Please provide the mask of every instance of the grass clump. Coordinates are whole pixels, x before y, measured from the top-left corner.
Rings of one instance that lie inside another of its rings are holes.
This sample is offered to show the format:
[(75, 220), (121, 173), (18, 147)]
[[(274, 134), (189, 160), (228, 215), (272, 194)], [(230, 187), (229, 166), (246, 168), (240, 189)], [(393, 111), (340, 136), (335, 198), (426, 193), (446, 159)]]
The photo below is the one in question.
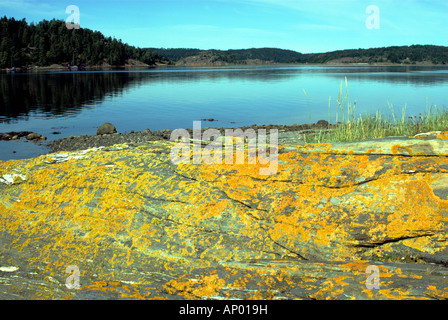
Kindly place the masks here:
[[(345, 78), (346, 93), (343, 96), (342, 89), (342, 81), (337, 101), (337, 108), (336, 119), (332, 122), (337, 125), (330, 125), (329, 128), (320, 129), (311, 134), (306, 134), (304, 137), (306, 143), (317, 143), (348, 142), (363, 141), (394, 136), (413, 136), (419, 133), (434, 131), (448, 131), (448, 109), (445, 107), (440, 108), (426, 104), (425, 110), (417, 116), (406, 116), (406, 106), (401, 110), (401, 114), (397, 118), (392, 105), (388, 103), (389, 110), (391, 111), (390, 115), (385, 115), (378, 111), (374, 114), (356, 115), (356, 102), (351, 103), (348, 98), (348, 89), (347, 78)], [(330, 109), (331, 97), (329, 100), (329, 111)], [(329, 123), (332, 123), (329, 115)]]

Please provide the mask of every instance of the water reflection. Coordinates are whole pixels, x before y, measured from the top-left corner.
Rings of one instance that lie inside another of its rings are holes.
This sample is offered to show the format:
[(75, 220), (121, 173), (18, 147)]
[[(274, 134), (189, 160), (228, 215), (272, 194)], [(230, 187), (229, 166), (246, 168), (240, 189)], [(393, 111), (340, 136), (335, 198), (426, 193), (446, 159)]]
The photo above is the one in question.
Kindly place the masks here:
[(116, 72), (94, 72), (0, 75), (0, 123), (9, 123), (12, 119), (25, 120), (32, 114), (41, 118), (71, 116), (79, 114), (83, 109), (93, 108), (109, 97), (121, 96), (131, 90), (142, 85), (147, 85), (166, 83), (181, 85), (186, 83), (193, 84), (199, 81), (203, 84), (214, 83), (219, 80), (238, 81), (238, 83), (254, 83), (266, 82), (277, 83), (282, 80), (319, 81), (319, 77), (342, 80), (346, 75), (349, 81), (398, 84), (421, 86), (444, 85), (448, 83), (448, 67), (444, 66), (342, 66), (320, 65), (316, 66), (298, 65), (264, 65), (260, 66), (235, 66), (192, 68), (186, 67), (154, 69), (131, 72), (124, 71)]
[(45, 117), (61, 116), (78, 114), (84, 108), (88, 108), (97, 102), (104, 100), (105, 97), (120, 95), (126, 87), (130, 85), (133, 81), (132, 76), (118, 74), (114, 73), (86, 73), (84, 74), (56, 73), (54, 74), (28, 74), (6, 75), (0, 76), (0, 122), (8, 122), (13, 118), (24, 118), (31, 113), (35, 113)]

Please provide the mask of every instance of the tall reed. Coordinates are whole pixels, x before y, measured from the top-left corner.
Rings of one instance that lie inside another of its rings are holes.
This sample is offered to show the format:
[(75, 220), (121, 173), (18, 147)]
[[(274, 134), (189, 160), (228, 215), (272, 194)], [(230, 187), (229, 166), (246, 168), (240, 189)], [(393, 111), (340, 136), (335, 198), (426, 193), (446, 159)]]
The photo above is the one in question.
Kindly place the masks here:
[(317, 130), (314, 134), (308, 134), (304, 137), (306, 143), (348, 142), (361, 141), (393, 136), (412, 136), (419, 133), (433, 131), (448, 131), (448, 108), (433, 106), (426, 102), (425, 110), (417, 116), (413, 115), (406, 117), (406, 104), (401, 110), (401, 115), (396, 116), (393, 105), (388, 102), (388, 106), (390, 111), (390, 115), (385, 115), (378, 111), (373, 114), (368, 113), (356, 115), (356, 101), (352, 104), (348, 97), (348, 87), (347, 78), (345, 78), (345, 94), (343, 94), (343, 87), (341, 83), (337, 101), (337, 110), (334, 122), (330, 117), (330, 105), (331, 97), (329, 100), (329, 123), (336, 124), (327, 128)]

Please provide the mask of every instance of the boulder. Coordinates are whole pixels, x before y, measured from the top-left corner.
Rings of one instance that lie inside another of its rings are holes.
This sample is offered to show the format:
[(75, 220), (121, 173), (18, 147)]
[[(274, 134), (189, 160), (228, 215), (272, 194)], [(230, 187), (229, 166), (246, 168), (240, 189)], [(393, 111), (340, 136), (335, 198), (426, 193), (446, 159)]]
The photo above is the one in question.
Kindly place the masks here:
[[(268, 176), (259, 174), (263, 164), (173, 164), (169, 158), (175, 144), (170, 141), (152, 141), (140, 146), (119, 145), (80, 152), (56, 153), (34, 159), (0, 162), (0, 175), (26, 170), (26, 181), (0, 185), (0, 247), (4, 264), (12, 272), (0, 273), (0, 289), (4, 298), (25, 299), (340, 299), (448, 299), (448, 253), (448, 158), (443, 151), (448, 149), (448, 140), (441, 134), (430, 139), (402, 138), (385, 139), (358, 144), (327, 144), (305, 145), (286, 144), (279, 146), (278, 171)], [(67, 267), (80, 269), (80, 290), (67, 289)]]
[(31, 133), (27, 135), (26, 138), (26, 139), (31, 141), (35, 140), (39, 140), (41, 137), (41, 135), (37, 133)]
[(318, 121), (317, 121), (316, 125), (319, 126), (324, 127), (328, 127), (329, 125), (328, 121), (324, 120), (320, 120)]
[(112, 134), (117, 132), (115, 126), (110, 123), (105, 123), (99, 127), (97, 131), (97, 135)]

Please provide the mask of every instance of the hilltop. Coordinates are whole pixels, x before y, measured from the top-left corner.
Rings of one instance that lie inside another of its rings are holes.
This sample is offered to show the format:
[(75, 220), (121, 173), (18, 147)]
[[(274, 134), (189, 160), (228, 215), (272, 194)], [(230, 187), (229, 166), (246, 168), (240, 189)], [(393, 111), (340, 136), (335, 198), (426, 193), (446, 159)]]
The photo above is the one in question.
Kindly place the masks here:
[(275, 48), (259, 48), (241, 49), (219, 50), (212, 49), (208, 50), (192, 49), (178, 48), (176, 49), (152, 48), (147, 49), (171, 61), (171, 64), (183, 66), (217, 65), (240, 64), (259, 64), (282, 63), (305, 63), (306, 61), (303, 54), (295, 51)]

